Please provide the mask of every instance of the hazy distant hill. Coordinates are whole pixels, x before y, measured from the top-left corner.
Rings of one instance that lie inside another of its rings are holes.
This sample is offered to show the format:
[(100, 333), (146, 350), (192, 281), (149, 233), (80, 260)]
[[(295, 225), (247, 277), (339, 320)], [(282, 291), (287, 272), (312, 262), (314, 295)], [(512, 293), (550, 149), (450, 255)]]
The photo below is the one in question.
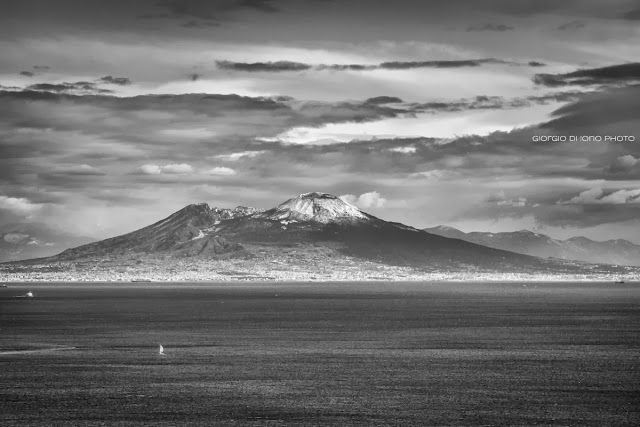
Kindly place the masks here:
[(623, 239), (610, 240), (602, 242), (594, 241), (585, 237), (575, 237), (565, 240), (557, 240), (546, 235), (524, 230), (513, 232), (490, 233), (486, 232), (475, 232), (465, 233), (449, 226), (438, 226), (424, 229), (426, 232), (452, 238), (460, 239), (490, 247), (530, 255), (542, 257), (551, 257), (563, 259), (584, 261), (594, 263), (606, 263), (611, 264), (640, 266), (640, 246)]
[(66, 249), (91, 242), (96, 240), (88, 237), (78, 236), (59, 230), (54, 227), (39, 223), (15, 223), (0, 226), (0, 262), (12, 261), (51, 256), (59, 253)]

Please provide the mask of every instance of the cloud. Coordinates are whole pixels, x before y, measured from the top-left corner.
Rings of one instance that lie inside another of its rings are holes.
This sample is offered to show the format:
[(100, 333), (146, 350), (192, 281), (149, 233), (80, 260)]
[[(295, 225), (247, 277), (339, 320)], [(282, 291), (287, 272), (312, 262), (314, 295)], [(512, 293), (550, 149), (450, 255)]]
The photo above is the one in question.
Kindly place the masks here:
[(496, 203), (500, 206), (521, 207), (525, 207), (527, 204), (527, 199), (523, 197), (518, 197), (520, 198), (505, 200), (501, 200)]
[(498, 191), (493, 193), (488, 196), (487, 200), (488, 202), (493, 203), (497, 203), (502, 201), (506, 199), (506, 196), (504, 190), (500, 190)]
[(441, 112), (455, 112), (475, 110), (511, 109), (529, 107), (540, 104), (546, 104), (550, 102), (565, 102), (577, 100), (584, 96), (584, 92), (574, 91), (566, 91), (564, 92), (558, 92), (541, 95), (534, 95), (523, 97), (506, 98), (498, 96), (477, 96), (473, 98), (454, 100), (456, 101), (417, 103), (409, 104), (415, 113), (422, 112), (434, 113)]
[(637, 139), (640, 135), (640, 117), (638, 113), (640, 109), (640, 85), (631, 85), (624, 87), (611, 89), (582, 95), (577, 101), (566, 105), (559, 108), (552, 113), (552, 119), (540, 126), (541, 129), (553, 130), (559, 134), (633, 136)]
[(246, 8), (255, 9), (263, 12), (272, 13), (280, 11), (280, 9), (275, 5), (277, 0), (240, 0), (239, 5)]
[(21, 71), (19, 74), (24, 76), (31, 77), (35, 76), (35, 74), (34, 72), (26, 71)]
[(640, 63), (636, 62), (634, 63), (629, 63), (590, 69), (584, 69), (562, 74), (536, 74), (533, 80), (535, 84), (551, 87), (558, 87), (572, 85), (585, 86), (609, 84), (640, 82)]
[(40, 209), (42, 207), (33, 203), (29, 199), (17, 197), (0, 196), (0, 209), (7, 210), (13, 213), (18, 214), (27, 214), (32, 213)]
[(157, 19), (184, 20), (181, 25), (187, 28), (198, 28), (219, 27), (223, 22), (234, 20), (233, 13), (242, 10), (253, 10), (265, 13), (274, 13), (281, 10), (277, 6), (277, 0), (161, 0), (156, 5), (162, 9), (162, 12), (156, 12), (140, 14), (136, 18), (150, 20)]
[(387, 203), (387, 199), (383, 198), (376, 190), (372, 192), (364, 193), (359, 196), (351, 195), (353, 194), (346, 194), (338, 197), (346, 202), (357, 206), (364, 209), (369, 208), (381, 208)]
[(316, 71), (317, 70), (350, 71), (357, 71), (374, 70), (380, 67), (376, 65), (352, 64), (322, 64), (315, 67)]
[(109, 75), (104, 77), (100, 78), (100, 81), (104, 83), (117, 85), (124, 86), (129, 85), (132, 83), (130, 79), (125, 77), (114, 77)]
[(449, 171), (436, 169), (434, 170), (424, 171), (420, 172), (416, 172), (409, 175), (410, 178), (420, 178), (430, 180), (438, 180), (451, 173)]
[(236, 171), (233, 169), (226, 167), (215, 167), (208, 171), (209, 175), (228, 176), (236, 175)]
[(567, 22), (557, 27), (557, 30), (564, 31), (569, 30), (573, 30), (583, 28), (587, 25), (582, 21), (576, 20), (568, 22)]
[(216, 21), (204, 21), (190, 20), (188, 21), (183, 23), (181, 26), (185, 28), (198, 29), (202, 29), (213, 28), (221, 26), (221, 23)]
[(188, 174), (193, 172), (193, 168), (192, 166), (188, 164), (183, 163), (181, 164), (172, 164), (166, 165), (161, 167), (162, 173), (173, 174)]
[(143, 174), (154, 175), (161, 174), (162, 170), (160, 166), (152, 164), (145, 164), (147, 165), (142, 165), (139, 169)]
[(513, 26), (509, 26), (504, 24), (496, 24), (488, 23), (483, 25), (477, 26), (471, 26), (466, 29), (467, 32), (484, 32), (482, 31), (500, 32), (511, 31), (515, 29)]
[(538, 61), (529, 61), (528, 64), (529, 66), (534, 67), (541, 67), (546, 66), (546, 64)]
[(111, 93), (114, 91), (99, 88), (95, 83), (84, 81), (80, 81), (72, 83), (41, 83), (30, 85), (25, 88), (25, 91), (36, 91), (57, 93), (76, 94), (106, 94)]
[(50, 66), (42, 65), (34, 65), (33, 68), (34, 69), (38, 71), (47, 71), (51, 69), (51, 67)]
[(366, 100), (365, 103), (372, 104), (380, 104), (401, 103), (405, 102), (403, 100), (397, 97), (389, 96), (376, 96), (378, 97), (373, 97)]
[(635, 21), (640, 20), (640, 8), (636, 9), (634, 9), (628, 11), (622, 15), (622, 19), (633, 21)]
[(297, 71), (304, 71), (312, 68), (312, 66), (307, 64), (288, 61), (244, 63), (227, 61), (216, 61), (216, 64), (219, 69), (236, 71), (253, 72), (274, 72)]
[(262, 62), (251, 63), (222, 60), (216, 61), (217, 68), (225, 70), (248, 72), (278, 72), (315, 70), (354, 71), (367, 71), (380, 69), (387, 70), (404, 70), (426, 68), (452, 68), (477, 67), (487, 64), (515, 64), (515, 63), (494, 58), (487, 58), (483, 59), (451, 60), (415, 61), (393, 61), (383, 62), (375, 65), (367, 64), (323, 64), (315, 65), (304, 63), (288, 61)]
[(186, 76), (192, 81), (196, 81), (199, 80), (202, 76), (202, 74), (196, 73), (191, 73)]
[(415, 146), (401, 146), (399, 147), (394, 147), (389, 149), (389, 151), (394, 152), (396, 152), (406, 154), (411, 154), (416, 152), (417, 150)]
[(624, 189), (611, 192), (607, 194), (605, 192), (601, 187), (595, 187), (584, 191), (567, 201), (559, 201), (558, 204), (577, 204), (581, 205), (585, 204), (617, 204), (640, 203), (640, 189), (628, 190)]
[(489, 195), (487, 202), (494, 204), (497, 206), (510, 207), (518, 208), (527, 206), (527, 198), (523, 197), (511, 198), (507, 198), (504, 190), (500, 190)]
[[(30, 115), (29, 126), (59, 129), (83, 128), (111, 134), (121, 135), (125, 126), (130, 134), (156, 144), (164, 138), (167, 142), (176, 141), (167, 139), (177, 135), (168, 135), (166, 127), (169, 119), (182, 124), (181, 128), (196, 128), (214, 132), (219, 137), (226, 135), (258, 137), (273, 137), (294, 126), (309, 126), (318, 127), (328, 123), (364, 122), (414, 114), (410, 108), (396, 107), (354, 101), (340, 102), (297, 101), (287, 97), (245, 97), (237, 95), (197, 94), (171, 95), (144, 95), (132, 97), (121, 97), (94, 95), (89, 96), (28, 90), (19, 92), (0, 92), (0, 112), (5, 113), (5, 121), (16, 120), (24, 124), (26, 115)], [(39, 89), (59, 90), (64, 91), (69, 89), (65, 86), (52, 88), (47, 85)], [(47, 109), (48, 113), (43, 115), (35, 109)], [(31, 101), (29, 105), (24, 104), (25, 100)]]
[(101, 176), (106, 174), (104, 172), (94, 167), (87, 164), (83, 164), (75, 166), (68, 167), (57, 170), (53, 173), (63, 175), (90, 176)]
[(450, 68), (473, 67), (477, 67), (486, 64), (508, 64), (508, 62), (506, 61), (493, 58), (489, 58), (485, 59), (455, 60), (418, 61), (394, 61), (381, 63), (378, 67), (382, 69), (402, 70), (403, 69), (428, 68)]
[(636, 189), (634, 190), (619, 190), (612, 193), (600, 199), (600, 203), (622, 204), (631, 203), (640, 203), (640, 189)]
[(259, 151), (248, 151), (232, 153), (228, 154), (224, 154), (212, 156), (212, 158), (225, 161), (237, 161), (244, 158), (253, 158), (265, 153), (265, 150), (261, 150)]
[(640, 158), (636, 158), (631, 155), (624, 155), (616, 158), (611, 164), (607, 170), (611, 173), (627, 173), (631, 171), (635, 167), (640, 165)]
[(151, 175), (168, 174), (184, 175), (193, 173), (194, 171), (192, 166), (188, 164), (183, 163), (181, 164), (170, 164), (162, 166), (157, 165), (153, 164), (148, 164), (142, 165), (138, 170), (143, 174)]

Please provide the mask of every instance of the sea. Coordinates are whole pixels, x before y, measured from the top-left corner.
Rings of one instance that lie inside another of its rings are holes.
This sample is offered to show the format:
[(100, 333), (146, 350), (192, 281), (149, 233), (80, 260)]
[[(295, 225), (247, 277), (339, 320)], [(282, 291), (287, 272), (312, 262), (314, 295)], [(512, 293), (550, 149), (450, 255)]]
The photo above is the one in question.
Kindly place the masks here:
[(530, 426), (640, 426), (640, 283), (448, 282), (232, 283), (10, 283), (0, 290), (0, 426), (264, 426), (420, 426)]

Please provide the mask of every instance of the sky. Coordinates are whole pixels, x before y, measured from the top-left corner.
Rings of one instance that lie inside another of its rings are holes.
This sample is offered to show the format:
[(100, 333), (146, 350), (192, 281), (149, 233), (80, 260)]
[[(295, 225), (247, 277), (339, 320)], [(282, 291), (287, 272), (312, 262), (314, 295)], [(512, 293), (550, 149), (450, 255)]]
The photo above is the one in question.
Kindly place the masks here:
[(79, 235), (101, 238), (122, 234), (150, 224), (193, 202), (229, 209), (238, 205), (269, 209), (300, 193), (319, 191), (335, 194), (375, 216), (421, 228), (444, 224), (466, 231), (510, 231), (529, 229), (561, 239), (581, 235), (597, 240), (624, 238), (640, 244), (640, 24), (640, 0), (450, 0), (446, 1), (292, 0), (4, 0), (0, 22), (0, 224), (41, 221)]

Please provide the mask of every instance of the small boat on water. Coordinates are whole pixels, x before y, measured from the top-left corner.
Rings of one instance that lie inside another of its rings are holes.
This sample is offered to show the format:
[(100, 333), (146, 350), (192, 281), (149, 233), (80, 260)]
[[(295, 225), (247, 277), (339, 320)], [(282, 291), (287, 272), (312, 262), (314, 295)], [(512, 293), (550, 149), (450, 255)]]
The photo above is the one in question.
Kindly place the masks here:
[(159, 355), (163, 355), (165, 354), (164, 352), (164, 348), (161, 343), (159, 346)]
[(30, 291), (28, 291), (25, 295), (25, 297), (30, 297), (28, 298), (34, 297), (33, 293)]
[(7, 285), (5, 284), (0, 284), (0, 287), (3, 288), (7, 288)]
[(130, 281), (135, 282), (151, 282), (151, 280), (149, 279), (133, 279)]
[(623, 284), (626, 282), (623, 280), (618, 280), (613, 283), (619, 284)]

